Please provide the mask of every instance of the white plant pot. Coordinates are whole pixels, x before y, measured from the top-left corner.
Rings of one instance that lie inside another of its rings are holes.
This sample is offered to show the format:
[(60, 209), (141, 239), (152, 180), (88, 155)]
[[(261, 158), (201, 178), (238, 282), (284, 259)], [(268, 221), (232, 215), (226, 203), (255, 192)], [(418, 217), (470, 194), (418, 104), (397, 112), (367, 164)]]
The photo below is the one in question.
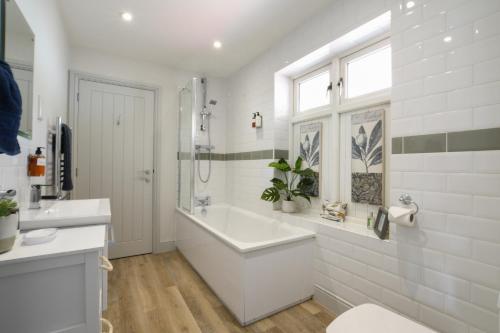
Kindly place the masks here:
[(282, 203), (282, 211), (286, 213), (294, 213), (297, 211), (297, 207), (295, 202), (293, 201), (288, 201), (284, 200)]
[(280, 200), (278, 201), (273, 203), (273, 210), (278, 211), (280, 211), (282, 208), (282, 200)]
[(17, 235), (18, 225), (18, 213), (12, 214), (6, 217), (0, 217), (0, 253), (6, 252), (10, 250), (14, 244)]

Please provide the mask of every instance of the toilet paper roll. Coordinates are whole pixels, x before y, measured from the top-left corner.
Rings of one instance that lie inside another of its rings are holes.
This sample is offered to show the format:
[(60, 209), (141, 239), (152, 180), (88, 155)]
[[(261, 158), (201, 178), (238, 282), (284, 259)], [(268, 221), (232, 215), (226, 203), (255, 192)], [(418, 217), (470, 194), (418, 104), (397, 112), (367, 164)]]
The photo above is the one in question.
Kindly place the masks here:
[(415, 210), (413, 209), (401, 207), (393, 206), (389, 208), (389, 221), (397, 224), (405, 226), (412, 227), (415, 225)]

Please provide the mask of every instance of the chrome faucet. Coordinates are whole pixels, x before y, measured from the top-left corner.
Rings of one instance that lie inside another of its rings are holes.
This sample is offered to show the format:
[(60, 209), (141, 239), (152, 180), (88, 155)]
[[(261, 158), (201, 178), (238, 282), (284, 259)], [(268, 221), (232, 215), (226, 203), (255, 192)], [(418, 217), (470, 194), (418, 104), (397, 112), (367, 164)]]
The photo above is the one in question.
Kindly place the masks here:
[(207, 195), (208, 196), (196, 196), (195, 199), (195, 206), (198, 207), (200, 206), (204, 208), (207, 206), (209, 206), (211, 203), (211, 197)]
[(0, 192), (0, 199), (3, 199), (8, 197), (11, 198), (15, 197), (16, 194), (16, 190), (10, 189), (11, 190), (1, 191)]
[(40, 209), (41, 207), (40, 202), (42, 197), (41, 192), (41, 186), (39, 185), (32, 185), (31, 187), (30, 196), (29, 209)]
[(210, 205), (211, 203), (211, 197), (207, 195), (205, 196), (195, 196), (195, 207), (202, 207), (201, 212), (202, 215), (206, 215), (207, 211), (206, 207)]

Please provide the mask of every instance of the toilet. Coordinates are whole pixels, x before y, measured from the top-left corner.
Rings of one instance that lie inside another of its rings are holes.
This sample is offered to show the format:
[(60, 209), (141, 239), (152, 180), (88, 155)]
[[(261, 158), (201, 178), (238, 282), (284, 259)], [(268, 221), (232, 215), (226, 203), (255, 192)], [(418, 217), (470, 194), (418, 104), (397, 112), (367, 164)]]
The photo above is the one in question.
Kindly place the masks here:
[(437, 332), (395, 313), (377, 305), (371, 304), (364, 304), (353, 308), (345, 312), (335, 319), (327, 328), (326, 333), (362, 333), (366, 332), (381, 333), (435, 333)]

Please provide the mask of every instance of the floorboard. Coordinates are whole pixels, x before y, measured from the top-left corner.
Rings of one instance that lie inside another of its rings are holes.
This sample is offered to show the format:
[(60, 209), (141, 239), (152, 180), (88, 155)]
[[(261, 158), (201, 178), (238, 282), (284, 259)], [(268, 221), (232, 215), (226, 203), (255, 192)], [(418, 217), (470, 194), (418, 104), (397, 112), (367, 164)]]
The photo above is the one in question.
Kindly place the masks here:
[(156, 255), (151, 254), (112, 260), (115, 270), (109, 274), (108, 308), (103, 316), (112, 322), (116, 333), (261, 333), (314, 333), (325, 332), (326, 327), (335, 317), (312, 300), (303, 303), (242, 328), (233, 316), (179, 252), (175, 251)]

